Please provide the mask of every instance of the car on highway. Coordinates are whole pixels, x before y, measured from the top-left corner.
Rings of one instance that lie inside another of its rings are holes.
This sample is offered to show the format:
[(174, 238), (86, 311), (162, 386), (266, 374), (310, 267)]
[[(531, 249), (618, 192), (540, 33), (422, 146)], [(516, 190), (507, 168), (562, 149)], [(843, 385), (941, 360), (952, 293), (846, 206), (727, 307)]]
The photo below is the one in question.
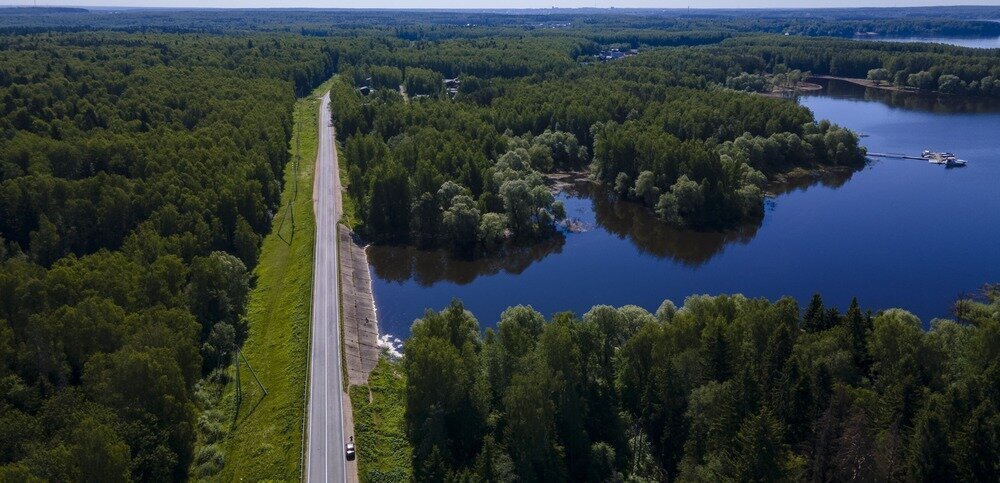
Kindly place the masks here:
[(352, 441), (347, 443), (346, 446), (346, 459), (349, 461), (353, 461), (355, 458), (355, 446), (353, 442), (353, 438), (352, 437)]

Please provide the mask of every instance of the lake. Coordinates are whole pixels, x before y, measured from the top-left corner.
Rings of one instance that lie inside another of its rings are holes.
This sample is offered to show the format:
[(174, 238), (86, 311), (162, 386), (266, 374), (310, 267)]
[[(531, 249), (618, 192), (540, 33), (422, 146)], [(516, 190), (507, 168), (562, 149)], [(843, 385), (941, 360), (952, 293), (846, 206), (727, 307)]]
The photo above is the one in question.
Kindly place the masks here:
[(855, 294), (865, 308), (904, 307), (926, 322), (935, 317), (947, 317), (953, 300), (1000, 278), (1000, 105), (967, 98), (943, 98), (869, 90), (833, 80), (821, 94), (799, 98), (820, 119), (828, 119), (866, 135), (861, 141), (872, 152), (917, 154), (924, 149), (950, 151), (969, 161), (968, 168), (950, 169), (918, 160), (876, 159), (859, 171), (830, 175), (786, 187), (767, 200), (763, 221), (726, 233), (702, 233), (676, 230), (663, 225), (636, 204), (612, 202), (598, 189), (587, 183), (560, 194), (570, 217), (580, 220), (586, 231), (566, 234), (498, 260), (456, 261), (441, 253), (398, 247), (370, 247), (369, 254), (381, 333), (405, 338), (413, 321), (427, 308), (440, 309), (457, 296), (478, 318), (482, 327), (494, 326), (502, 309), (524, 303), (547, 315), (567, 309), (581, 314), (595, 304), (635, 304), (654, 311), (666, 297), (680, 305), (691, 294), (743, 293), (748, 296), (775, 299), (788, 294), (804, 305), (814, 292), (822, 293), (825, 303), (845, 309)]
[(867, 40), (891, 42), (901, 42), (912, 43), (916, 42), (929, 43), (938, 43), (971, 48), (996, 49), (1000, 49), (1000, 37), (976, 38), (929, 37), (855, 37), (856, 40)]

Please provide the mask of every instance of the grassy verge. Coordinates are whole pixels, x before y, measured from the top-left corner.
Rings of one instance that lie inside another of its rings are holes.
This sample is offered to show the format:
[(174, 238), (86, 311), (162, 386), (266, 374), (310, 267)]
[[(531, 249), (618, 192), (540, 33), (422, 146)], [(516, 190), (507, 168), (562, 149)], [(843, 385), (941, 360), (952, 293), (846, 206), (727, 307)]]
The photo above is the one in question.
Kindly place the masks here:
[[(268, 392), (265, 397), (244, 364), (241, 368), (242, 404), (235, 412), (235, 384), (227, 385), (222, 405), (231, 425), (223, 446), (224, 468), (218, 476), (220, 481), (249, 480), (300, 480), (304, 402), (307, 376), (314, 239), (314, 219), (312, 207), (313, 178), (317, 144), (317, 111), (320, 103), (316, 98), (329, 88), (327, 82), (309, 96), (298, 101), (294, 109), (295, 130), (290, 149), (294, 158), (285, 169), (285, 183), (281, 206), (274, 218), (272, 231), (263, 241), (259, 263), (255, 271), (256, 285), (251, 294), (248, 311), (249, 337), (242, 350)], [(296, 166), (296, 153), (300, 160)]]
[(390, 362), (383, 357), (370, 375), (368, 386), (351, 386), (350, 393), (354, 414), (355, 433), (359, 470), (359, 477), (362, 482), (408, 482), (411, 478), (411, 448), (405, 434), (404, 418), (406, 382), (401, 365)]

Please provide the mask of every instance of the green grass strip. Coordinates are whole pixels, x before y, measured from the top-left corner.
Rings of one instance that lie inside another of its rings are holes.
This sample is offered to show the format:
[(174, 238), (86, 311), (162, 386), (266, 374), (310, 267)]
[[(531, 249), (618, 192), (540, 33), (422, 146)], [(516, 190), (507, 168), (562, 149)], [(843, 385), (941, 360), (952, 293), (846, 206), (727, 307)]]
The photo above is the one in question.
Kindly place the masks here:
[(352, 386), (350, 392), (354, 414), (355, 433), (360, 481), (376, 483), (391, 482), (410, 482), (412, 473), (411, 464), (412, 449), (405, 435), (405, 407), (406, 379), (400, 364), (389, 362), (383, 356), (371, 374), (367, 386)]
[(242, 350), (268, 392), (265, 397), (245, 367), (241, 367), (242, 404), (235, 415), (235, 385), (229, 384), (223, 406), (230, 412), (231, 431), (225, 442), (225, 462), (220, 481), (259, 480), (297, 481), (301, 479), (301, 463), (310, 330), (310, 319), (315, 223), (312, 204), (313, 176), (316, 156), (318, 97), (330, 87), (329, 81), (295, 104), (293, 137), (290, 148), (294, 160), (286, 166), (281, 208), (274, 217), (272, 231), (263, 241), (259, 263), (255, 270), (256, 285), (251, 294), (248, 311), (249, 337)]

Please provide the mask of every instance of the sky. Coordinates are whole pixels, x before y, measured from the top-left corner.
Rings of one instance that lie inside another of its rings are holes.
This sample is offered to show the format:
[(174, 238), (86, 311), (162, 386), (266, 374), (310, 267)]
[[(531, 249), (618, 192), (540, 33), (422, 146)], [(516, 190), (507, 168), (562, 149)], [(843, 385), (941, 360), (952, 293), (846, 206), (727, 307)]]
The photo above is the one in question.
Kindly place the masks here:
[(363, 0), (296, 0), (288, 1), (266, 0), (47, 0), (0, 0), (0, 5), (75, 6), (142, 7), (249, 8), (541, 8), (556, 7), (571, 8), (576, 7), (663, 8), (815, 8), (848, 7), (898, 7), (944, 5), (975, 5), (1000, 6), (1000, 0)]

